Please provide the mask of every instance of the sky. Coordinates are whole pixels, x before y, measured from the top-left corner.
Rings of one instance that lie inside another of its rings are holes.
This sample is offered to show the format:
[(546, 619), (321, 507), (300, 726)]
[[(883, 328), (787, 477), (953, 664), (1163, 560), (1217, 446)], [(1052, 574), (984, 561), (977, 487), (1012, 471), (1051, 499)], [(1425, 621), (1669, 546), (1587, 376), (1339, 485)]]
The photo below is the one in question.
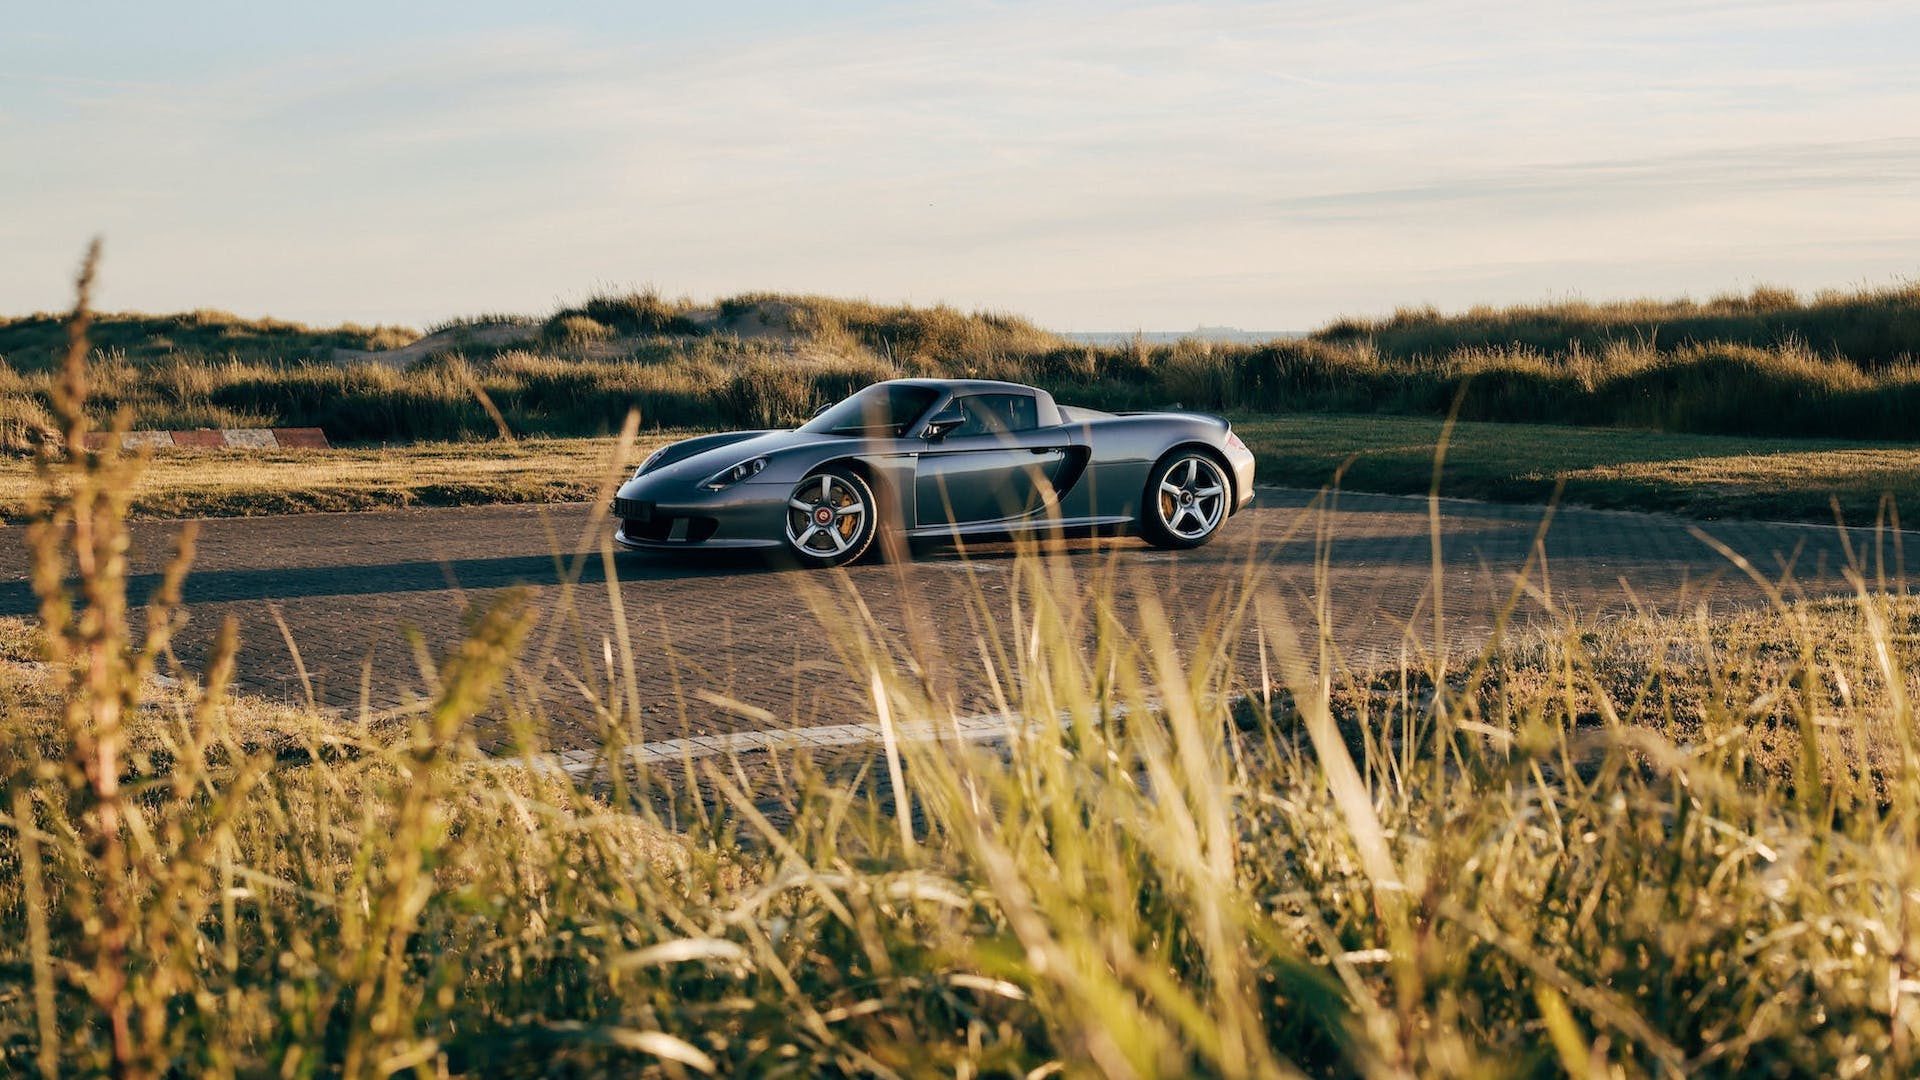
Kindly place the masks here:
[(642, 287), (703, 299), (763, 289), (1020, 312), (1053, 329), (1312, 328), (1340, 315), (1580, 297), (1708, 295), (1770, 283), (1805, 290), (1898, 284), (1920, 274), (1920, 6), (1904, 0), (1514, 2), (824, 3), (61, 3), (0, 1), (0, 314), (63, 308), (86, 240), (104, 238), (102, 305), (151, 312), (206, 307), (314, 321), (422, 323), (486, 311), (540, 313), (598, 290)]

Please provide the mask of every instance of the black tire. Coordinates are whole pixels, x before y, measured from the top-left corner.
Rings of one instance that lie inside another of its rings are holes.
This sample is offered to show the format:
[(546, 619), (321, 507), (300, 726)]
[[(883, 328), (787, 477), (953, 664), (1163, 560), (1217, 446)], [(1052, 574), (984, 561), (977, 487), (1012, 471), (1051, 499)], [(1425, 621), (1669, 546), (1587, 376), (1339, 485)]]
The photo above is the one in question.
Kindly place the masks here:
[(817, 470), (798, 483), (788, 497), (785, 535), (787, 556), (802, 566), (822, 568), (849, 564), (868, 554), (879, 526), (880, 505), (871, 486), (858, 472), (837, 464)]
[(1139, 523), (1141, 536), (1154, 546), (1167, 549), (1194, 549), (1211, 541), (1231, 514), (1234, 499), (1232, 475), (1222, 459), (1200, 447), (1179, 447), (1163, 456), (1150, 470), (1142, 498)]

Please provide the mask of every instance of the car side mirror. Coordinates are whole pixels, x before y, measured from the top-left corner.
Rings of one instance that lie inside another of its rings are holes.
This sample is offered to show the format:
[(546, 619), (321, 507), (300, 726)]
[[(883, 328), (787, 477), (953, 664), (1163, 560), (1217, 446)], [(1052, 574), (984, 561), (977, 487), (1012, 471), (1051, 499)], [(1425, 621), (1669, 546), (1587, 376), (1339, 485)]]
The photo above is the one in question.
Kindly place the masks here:
[(925, 424), (923, 436), (927, 441), (937, 441), (944, 438), (948, 433), (966, 423), (967, 417), (958, 402), (949, 402), (935, 413)]

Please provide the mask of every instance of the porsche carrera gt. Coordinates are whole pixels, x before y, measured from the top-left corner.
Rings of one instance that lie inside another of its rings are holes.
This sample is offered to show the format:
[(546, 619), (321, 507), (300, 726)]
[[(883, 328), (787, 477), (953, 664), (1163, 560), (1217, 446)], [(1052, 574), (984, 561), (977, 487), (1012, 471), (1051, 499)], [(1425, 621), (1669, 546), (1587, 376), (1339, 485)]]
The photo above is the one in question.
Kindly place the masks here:
[(902, 379), (874, 384), (822, 409), (797, 429), (717, 433), (677, 442), (655, 451), (620, 488), (612, 504), (617, 543), (629, 549), (760, 549), (783, 552), (805, 565), (830, 566), (857, 561), (885, 531), (909, 542), (990, 539), (1030, 533), (1069, 534), (1132, 532), (1165, 549), (1205, 545), (1253, 497), (1254, 457), (1223, 417), (1183, 412), (1111, 413), (1057, 404), (1048, 392), (1028, 386), (985, 380)]

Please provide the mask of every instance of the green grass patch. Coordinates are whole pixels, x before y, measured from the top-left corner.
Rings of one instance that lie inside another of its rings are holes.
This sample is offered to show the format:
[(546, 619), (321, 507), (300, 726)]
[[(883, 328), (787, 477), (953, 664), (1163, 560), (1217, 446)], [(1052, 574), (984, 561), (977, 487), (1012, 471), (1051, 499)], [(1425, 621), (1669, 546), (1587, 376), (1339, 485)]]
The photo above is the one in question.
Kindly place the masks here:
[[(1827, 440), (1729, 437), (1543, 425), (1459, 422), (1452, 431), (1441, 479), (1442, 495), (1507, 502), (1545, 502), (1564, 483), (1564, 500), (1593, 507), (1668, 512), (1699, 518), (1734, 517), (1833, 522), (1835, 500), (1849, 523), (1871, 523), (1888, 495), (1900, 506), (1920, 506), (1920, 446)], [(1330, 484), (1342, 466), (1344, 490), (1420, 495), (1430, 491), (1444, 421), (1429, 418), (1364, 415), (1295, 415), (1279, 417), (1235, 416), (1234, 428), (1256, 453), (1260, 482), (1313, 488)]]

